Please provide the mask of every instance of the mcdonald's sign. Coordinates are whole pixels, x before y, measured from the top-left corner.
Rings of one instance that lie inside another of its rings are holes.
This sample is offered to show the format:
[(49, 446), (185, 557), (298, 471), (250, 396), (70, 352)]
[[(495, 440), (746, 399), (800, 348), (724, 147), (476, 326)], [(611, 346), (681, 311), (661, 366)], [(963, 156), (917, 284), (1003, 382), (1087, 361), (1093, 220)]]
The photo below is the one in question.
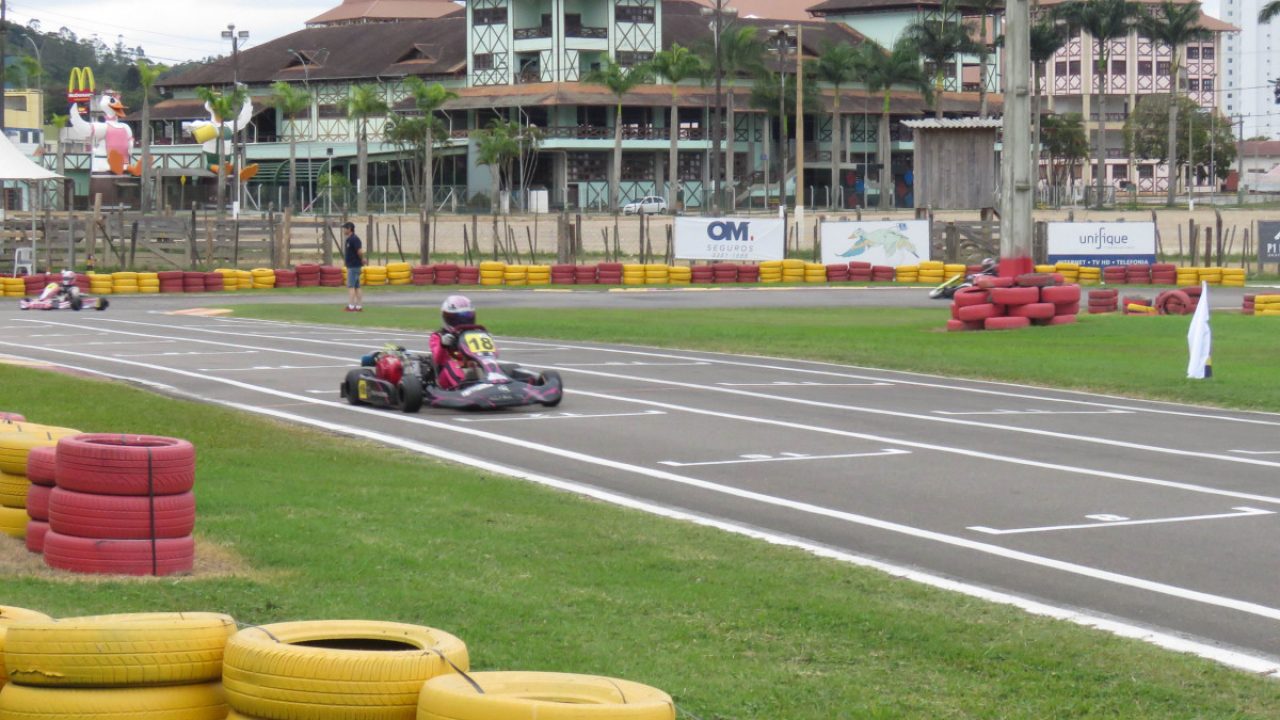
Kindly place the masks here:
[(95, 79), (92, 69), (88, 67), (77, 67), (70, 71), (66, 97), (69, 103), (79, 103), (85, 106), (92, 99), (95, 89)]

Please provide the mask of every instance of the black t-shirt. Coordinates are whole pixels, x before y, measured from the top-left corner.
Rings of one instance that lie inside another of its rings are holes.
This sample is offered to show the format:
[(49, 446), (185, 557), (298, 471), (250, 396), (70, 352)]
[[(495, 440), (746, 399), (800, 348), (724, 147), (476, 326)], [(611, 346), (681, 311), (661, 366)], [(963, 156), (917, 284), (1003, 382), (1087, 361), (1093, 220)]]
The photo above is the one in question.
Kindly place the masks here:
[(362, 247), (362, 242), (358, 236), (353, 233), (346, 238), (344, 254), (345, 254), (345, 264), (347, 268), (360, 267), (363, 265), (359, 252)]

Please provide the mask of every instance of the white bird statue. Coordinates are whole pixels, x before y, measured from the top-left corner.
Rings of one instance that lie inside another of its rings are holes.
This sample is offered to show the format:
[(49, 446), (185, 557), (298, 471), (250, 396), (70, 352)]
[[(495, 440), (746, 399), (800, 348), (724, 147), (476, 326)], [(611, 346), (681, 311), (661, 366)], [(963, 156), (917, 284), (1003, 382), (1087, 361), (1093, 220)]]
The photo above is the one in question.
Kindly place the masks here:
[(91, 171), (96, 174), (110, 173), (116, 175), (130, 174), (136, 176), (142, 174), (139, 163), (130, 163), (133, 146), (133, 131), (121, 119), (126, 109), (116, 93), (108, 90), (97, 99), (97, 109), (103, 113), (103, 122), (88, 122), (82, 117), (78, 104), (73, 104), (69, 110), (70, 126), (67, 130), (67, 139), (86, 141), (93, 147)]

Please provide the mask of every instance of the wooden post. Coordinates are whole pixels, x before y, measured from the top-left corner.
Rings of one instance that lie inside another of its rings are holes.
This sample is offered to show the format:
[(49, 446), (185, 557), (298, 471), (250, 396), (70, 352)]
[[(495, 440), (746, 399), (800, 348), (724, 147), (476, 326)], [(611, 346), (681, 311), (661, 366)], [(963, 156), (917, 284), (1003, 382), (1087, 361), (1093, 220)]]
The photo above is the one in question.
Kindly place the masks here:
[(951, 263), (957, 262), (958, 256), (958, 249), (960, 236), (959, 231), (954, 222), (948, 222), (944, 228), (944, 262)]
[(1198, 251), (1198, 238), (1199, 236), (1194, 218), (1188, 221), (1188, 243), (1190, 250), (1190, 264), (1193, 266), (1197, 265)]
[(97, 250), (96, 246), (97, 238), (97, 230), (101, 212), (101, 193), (96, 193), (94, 197), (91, 219), (87, 232), (87, 242), (88, 254), (95, 257)]
[(1216, 253), (1217, 265), (1221, 267), (1224, 263), (1223, 244), (1223, 219), (1220, 211), (1214, 208), (1215, 220), (1215, 226), (1216, 230), (1215, 235), (1217, 240)]
[(1204, 259), (1207, 265), (1208, 264), (1213, 262), (1213, 249), (1212, 245), (1213, 239), (1213, 228), (1209, 227), (1205, 227), (1204, 252)]
[(131, 233), (129, 253), (129, 258), (127, 266), (131, 271), (134, 266), (139, 229), (139, 221), (135, 220), (131, 225)]
[(190, 269), (194, 271), (197, 265), (197, 259), (198, 255), (196, 247), (197, 239), (197, 221), (198, 223), (196, 204), (193, 203), (190, 214), (190, 225), (188, 229), (187, 256), (189, 270)]

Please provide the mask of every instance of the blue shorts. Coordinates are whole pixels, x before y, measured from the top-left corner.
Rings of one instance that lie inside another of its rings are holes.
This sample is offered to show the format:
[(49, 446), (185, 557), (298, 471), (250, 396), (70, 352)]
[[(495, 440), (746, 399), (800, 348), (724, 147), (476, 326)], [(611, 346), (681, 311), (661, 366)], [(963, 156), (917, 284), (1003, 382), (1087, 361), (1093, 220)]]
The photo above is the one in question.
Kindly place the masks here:
[(360, 288), (361, 267), (351, 268), (353, 267), (347, 267), (347, 287), (352, 288)]

